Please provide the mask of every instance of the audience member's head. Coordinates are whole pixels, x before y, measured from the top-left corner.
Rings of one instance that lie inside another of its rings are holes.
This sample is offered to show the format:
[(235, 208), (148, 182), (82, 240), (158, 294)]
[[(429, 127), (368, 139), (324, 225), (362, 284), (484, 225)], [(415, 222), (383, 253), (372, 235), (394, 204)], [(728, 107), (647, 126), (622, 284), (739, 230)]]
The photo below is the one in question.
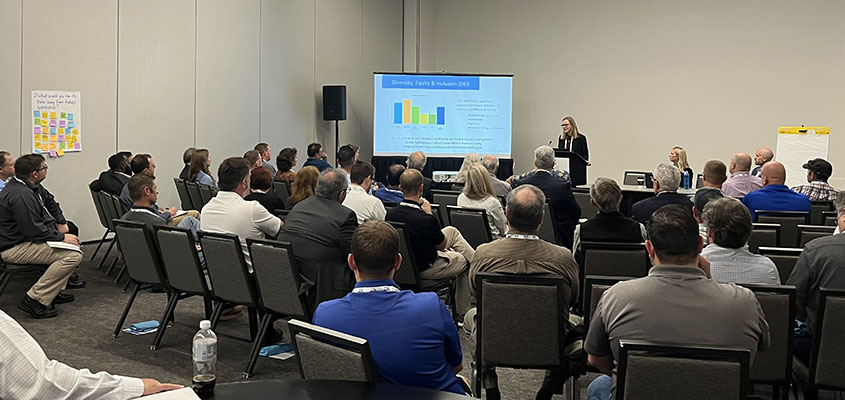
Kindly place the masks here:
[(410, 154), (406, 162), (407, 167), (418, 170), (422, 172), (424, 169), (427, 161), (427, 157), (423, 151), (417, 151)]
[(156, 166), (150, 154), (142, 154), (144, 153), (134, 155), (130, 162), (130, 167), (133, 174), (145, 174), (155, 178), (155, 170)]
[(774, 157), (773, 151), (769, 148), (762, 147), (758, 149), (755, 154), (755, 158), (754, 160), (756, 165), (761, 166), (767, 162), (773, 159)]
[(297, 152), (296, 148), (289, 147), (282, 149), (277, 157), (276, 162), (277, 169), (279, 173), (290, 171), (296, 164), (296, 160)]
[(340, 147), (337, 154), (337, 161), (340, 168), (344, 169), (348, 169), (353, 165), (355, 161), (356, 151), (349, 145), (345, 145)]
[(322, 145), (319, 143), (314, 142), (316, 143), (312, 143), (307, 146), (307, 154), (308, 158), (321, 158), (324, 153), (322, 149)]
[(481, 158), (479, 154), (473, 152), (466, 155), (464, 159), (461, 167), (459, 172), (459, 176), (465, 176), (473, 166), (477, 165), (481, 165)]
[(534, 164), (536, 168), (550, 171), (555, 167), (554, 149), (549, 146), (543, 145), (535, 149), (534, 154)]
[(260, 158), (264, 161), (269, 161), (271, 157), (271, 152), (269, 144), (265, 143), (261, 142), (263, 143), (258, 143), (254, 148), (254, 150), (258, 151), (259, 153)]
[(406, 171), (405, 167), (399, 164), (393, 164), (388, 168), (387, 175), (387, 183), (389, 187), (395, 187), (393, 188), (399, 187), (401, 175)]
[(661, 191), (673, 192), (678, 190), (681, 180), (681, 171), (674, 165), (670, 163), (659, 163), (653, 171), (654, 189), (655, 192), (663, 192)]
[(353, 164), (359, 161), (359, 156), (360, 146), (359, 146), (356, 144), (349, 143), (344, 146), (349, 146), (354, 152), (354, 159)]
[(761, 173), (761, 178), (764, 186), (773, 185), (781, 185), (785, 184), (786, 178), (786, 173), (784, 165), (777, 161), (769, 161), (762, 166)]
[(257, 150), (250, 150), (245, 152), (243, 156), (250, 164), (253, 168), (262, 166), (262, 162), (261, 153)]
[(315, 191), (316, 196), (323, 198), (336, 200), (338, 203), (342, 203), (347, 192), (348, 184), (346, 174), (341, 170), (332, 168), (328, 168), (321, 172), (318, 181)]
[(599, 212), (604, 213), (618, 212), (622, 198), (622, 192), (617, 182), (612, 179), (603, 177), (598, 177), (590, 188), (590, 195), (591, 203), (598, 208)]
[(741, 202), (728, 198), (722, 198), (711, 201), (703, 208), (702, 219), (708, 230), (708, 236), (711, 242), (719, 246), (723, 247), (736, 249), (745, 246), (751, 234), (753, 226), (750, 213), (747, 208)]
[(211, 157), (208, 149), (195, 149), (192, 155), (190, 165), (189, 180), (194, 181), (196, 178), (197, 174), (201, 171), (210, 176), (211, 174), (209, 169), (211, 164)]
[(9, 152), (4, 151), (0, 151), (0, 179), (4, 180), (4, 181), (15, 174), (15, 160)]
[(714, 200), (720, 199), (725, 197), (723, 193), (719, 190), (698, 190), (695, 194), (693, 200), (694, 208), (693, 213), (695, 218), (698, 223), (703, 223), (702, 215), (701, 215), (707, 204)]
[(193, 154), (196, 149), (193, 147), (189, 147), (184, 151), (183, 156), (183, 162), (184, 164), (189, 165), (191, 161)]
[(368, 162), (358, 161), (352, 167), (350, 177), (351, 183), (364, 187), (365, 190), (369, 190), (369, 187), (375, 174), (375, 169), (373, 165)]
[(415, 169), (409, 168), (402, 173), (400, 177), (399, 188), (403, 192), (405, 199), (412, 200), (420, 197), (422, 192), (423, 178), (421, 172)]
[(835, 211), (837, 212), (837, 224), (839, 228), (840, 232), (845, 232), (845, 190), (838, 192), (834, 204)]
[(648, 239), (646, 243), (646, 247), (654, 265), (697, 265), (698, 255), (701, 249), (701, 242), (698, 225), (694, 219), (690, 208), (677, 205), (666, 205), (657, 210), (651, 217), (648, 223), (647, 232)]
[(256, 168), (252, 168), (250, 172), (250, 188), (253, 190), (259, 190), (265, 192), (269, 191), (272, 186), (273, 178), (272, 174), (269, 169), (261, 167)]
[(463, 190), (463, 194), (467, 197), (474, 200), (482, 200), (488, 197), (495, 196), (487, 169), (481, 165), (474, 165), (469, 169)]
[(15, 176), (19, 179), (29, 181), (30, 183), (37, 184), (44, 180), (46, 176), (47, 165), (43, 156), (39, 154), (28, 154), (20, 157), (15, 164)]
[(499, 160), (497, 156), (491, 155), (485, 155), (482, 160), (482, 164), (486, 169), (489, 173), (494, 175), (497, 173), (499, 165)]
[(108, 164), (111, 171), (123, 173), (127, 174), (131, 174), (131, 169), (129, 166), (129, 162), (123, 153), (116, 153), (108, 158)]
[(676, 146), (671, 150), (669, 158), (672, 163), (681, 171), (690, 167), (687, 157), (686, 151), (680, 146)]
[(247, 189), (250, 187), (249, 182), (249, 174), (252, 167), (248, 161), (242, 157), (231, 157), (224, 160), (218, 167), (218, 186), (221, 191), (225, 191), (236, 192), (243, 196), (247, 193)]
[(288, 200), (289, 204), (289, 208), (301, 201), (309, 197), (314, 195), (320, 173), (316, 167), (308, 166), (303, 168), (296, 174), (291, 189), (291, 193)]
[(546, 198), (543, 192), (538, 188), (529, 184), (519, 186), (510, 192), (507, 197), (506, 217), (509, 225), (509, 232), (517, 232), (529, 234), (535, 234), (538, 232), (543, 219)]
[(808, 170), (807, 177), (808, 182), (818, 181), (827, 182), (832, 173), (832, 165), (827, 161), (821, 158), (815, 158), (802, 165), (803, 168)]
[(727, 167), (722, 161), (716, 160), (710, 160), (705, 163), (702, 172), (705, 187), (710, 187), (721, 188), (722, 185), (727, 178)]
[(751, 167), (752, 163), (752, 159), (750, 155), (746, 153), (740, 152), (736, 153), (731, 157), (730, 162), (731, 163), (729, 173), (733, 174), (737, 172), (750, 172)]
[(392, 278), (394, 272), (401, 264), (401, 256), (399, 252), (399, 234), (389, 223), (382, 221), (368, 221), (358, 227), (352, 238), (348, 263), (355, 272), (358, 281)]
[(130, 178), (127, 184), (130, 197), (132, 200), (134, 205), (149, 207), (157, 203), (157, 188), (154, 179), (151, 175), (143, 174), (139, 173)]

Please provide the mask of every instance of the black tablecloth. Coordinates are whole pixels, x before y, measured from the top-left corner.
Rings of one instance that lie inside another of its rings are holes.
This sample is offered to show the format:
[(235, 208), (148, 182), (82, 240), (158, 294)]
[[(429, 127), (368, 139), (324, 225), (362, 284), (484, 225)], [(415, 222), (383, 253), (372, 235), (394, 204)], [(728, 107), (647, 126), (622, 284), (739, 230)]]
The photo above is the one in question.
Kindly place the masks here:
[[(444, 157), (429, 157), (422, 175), (431, 179), (433, 171), (459, 171), (463, 162), (463, 158)], [(376, 180), (386, 185), (386, 174), (389, 166), (395, 164), (405, 165), (405, 161), (407, 160), (407, 156), (373, 156), (371, 161), (376, 169)], [(513, 175), (513, 159), (499, 159), (500, 164), (497, 174), (498, 179), (504, 180)]]
[(293, 380), (267, 380), (247, 381), (219, 384), (215, 387), (213, 396), (206, 398), (216, 400), (245, 400), (282, 399), (311, 399), (315, 400), (326, 399), (340, 399), (355, 400), (359, 399), (392, 400), (398, 399), (407, 400), (448, 400), (467, 399), (467, 397), (451, 393), (415, 387), (382, 383), (373, 383), (338, 381), (291, 379)]

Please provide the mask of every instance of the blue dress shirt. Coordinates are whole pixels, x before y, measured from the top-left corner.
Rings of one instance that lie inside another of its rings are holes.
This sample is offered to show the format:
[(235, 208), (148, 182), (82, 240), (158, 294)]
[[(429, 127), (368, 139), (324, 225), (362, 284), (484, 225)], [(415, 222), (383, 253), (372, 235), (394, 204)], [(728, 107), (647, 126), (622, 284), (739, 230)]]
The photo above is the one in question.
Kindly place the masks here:
[(303, 165), (303, 167), (312, 166), (316, 167), (320, 172), (333, 167), (328, 162), (322, 159), (314, 158), (308, 158)]
[(809, 212), (811, 208), (811, 204), (809, 199), (806, 195), (794, 192), (785, 185), (771, 184), (766, 186), (762, 189), (750, 192), (744, 196), (742, 202), (749, 210), (753, 221), (756, 210), (779, 211), (804, 211)]

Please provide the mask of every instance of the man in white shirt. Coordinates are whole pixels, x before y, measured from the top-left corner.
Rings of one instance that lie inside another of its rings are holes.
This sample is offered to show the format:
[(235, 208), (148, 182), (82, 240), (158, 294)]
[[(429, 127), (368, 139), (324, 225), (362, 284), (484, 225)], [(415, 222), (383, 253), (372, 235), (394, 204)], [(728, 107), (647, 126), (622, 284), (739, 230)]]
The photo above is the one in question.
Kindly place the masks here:
[(4, 312), (0, 310), (0, 398), (8, 400), (15, 399), (48, 399), (71, 398), (85, 399), (92, 398), (128, 399), (169, 390), (178, 389), (181, 385), (163, 384), (153, 379), (141, 379), (109, 374), (105, 372), (93, 373), (87, 369), (78, 370), (60, 362), (48, 359), (42, 348), (38, 344), (16, 321)]
[(377, 198), (368, 194), (372, 185), (375, 169), (373, 165), (367, 162), (360, 161), (351, 166), (350, 173), (351, 184), (348, 192), (342, 204), (355, 212), (357, 217), (358, 223), (362, 225), (365, 221), (374, 220), (385, 220), (386, 210), (382, 202)]
[(267, 236), (276, 237), (282, 226), (282, 221), (268, 212), (266, 208), (256, 201), (246, 201), (242, 198), (250, 193), (250, 163), (242, 157), (231, 157), (221, 163), (218, 170), (218, 185), (220, 190), (216, 196), (204, 206), (201, 212), (201, 229), (205, 231), (229, 233), (237, 235), (241, 242), (247, 263), (251, 265), (249, 253), (246, 243), (246, 238), (263, 239)]

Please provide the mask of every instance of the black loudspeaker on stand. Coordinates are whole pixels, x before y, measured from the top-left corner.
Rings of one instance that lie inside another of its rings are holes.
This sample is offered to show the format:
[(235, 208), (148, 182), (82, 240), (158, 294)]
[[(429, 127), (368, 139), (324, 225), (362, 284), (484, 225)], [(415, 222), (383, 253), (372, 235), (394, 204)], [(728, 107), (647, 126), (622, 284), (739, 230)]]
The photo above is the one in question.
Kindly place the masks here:
[(339, 120), (346, 120), (346, 85), (325, 85), (322, 87), (323, 101), (323, 121), (335, 121), (335, 151), (339, 148)]

